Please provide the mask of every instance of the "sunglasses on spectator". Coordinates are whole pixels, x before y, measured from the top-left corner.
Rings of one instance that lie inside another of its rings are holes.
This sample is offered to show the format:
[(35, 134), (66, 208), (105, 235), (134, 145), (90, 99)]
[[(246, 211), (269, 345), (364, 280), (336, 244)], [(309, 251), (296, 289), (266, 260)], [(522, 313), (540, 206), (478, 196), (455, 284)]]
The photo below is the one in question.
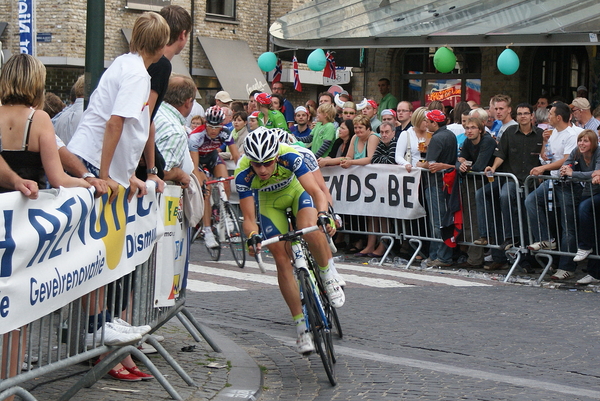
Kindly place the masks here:
[(250, 163), (252, 166), (257, 168), (262, 166), (267, 167), (269, 167), (275, 163), (275, 159), (271, 159), (271, 160), (263, 162), (257, 162), (251, 161)]

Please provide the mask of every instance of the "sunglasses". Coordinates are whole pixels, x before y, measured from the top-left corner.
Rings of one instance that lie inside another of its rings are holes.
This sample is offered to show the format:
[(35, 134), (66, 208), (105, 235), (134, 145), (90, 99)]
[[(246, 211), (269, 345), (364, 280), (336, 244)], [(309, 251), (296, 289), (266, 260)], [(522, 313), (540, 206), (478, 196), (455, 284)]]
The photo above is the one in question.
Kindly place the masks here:
[(211, 125), (207, 124), (207, 128), (216, 129), (221, 129), (222, 127), (222, 125)]
[(269, 167), (274, 164), (276, 160), (275, 159), (271, 159), (271, 160), (264, 162), (257, 162), (251, 161), (250, 163), (252, 166), (257, 168), (262, 166), (267, 167)]

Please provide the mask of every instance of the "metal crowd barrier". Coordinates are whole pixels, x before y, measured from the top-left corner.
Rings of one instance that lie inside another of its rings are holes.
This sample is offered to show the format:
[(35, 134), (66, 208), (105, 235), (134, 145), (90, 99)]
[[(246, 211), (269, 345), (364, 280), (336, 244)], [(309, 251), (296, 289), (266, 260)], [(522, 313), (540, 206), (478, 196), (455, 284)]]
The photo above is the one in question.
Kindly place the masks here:
[[(496, 173), (490, 178), (483, 173), (470, 172), (465, 175), (459, 174), (455, 177), (460, 180), (459, 188), (461, 195), (463, 227), (462, 235), (458, 238), (457, 246), (464, 245), (469, 246), (469, 256), (477, 254), (483, 264), (483, 248), (490, 248), (497, 257), (507, 260), (510, 264), (510, 269), (504, 280), (508, 281), (514, 270), (527, 252), (526, 246), (521, 239), (526, 237), (525, 218), (523, 189), (514, 175), (506, 173)], [(425, 217), (412, 220), (350, 215), (343, 215), (344, 225), (340, 233), (383, 235), (401, 242), (408, 241), (414, 250), (406, 266), (408, 269), (423, 249), (424, 242), (440, 244), (444, 241), (438, 228), (443, 225), (442, 220), (445, 214), (446, 207), (440, 192), (443, 187), (443, 173), (432, 174), (423, 169), (421, 176), (421, 183), (419, 187), (419, 200), (428, 213)], [(507, 238), (519, 239), (520, 243), (505, 250), (500, 247)], [(481, 237), (488, 237), (488, 245), (480, 245), (473, 243)], [(378, 264), (383, 264), (390, 248)], [(483, 224), (480, 230), (480, 220)]]
[[(583, 195), (584, 185), (591, 185), (590, 181), (585, 181), (569, 178), (560, 178), (548, 176), (531, 176), (526, 179), (527, 215), (529, 234), (528, 239), (530, 244), (541, 241), (551, 241), (555, 244), (552, 249), (542, 249), (532, 252), (538, 260), (546, 259), (545, 267), (537, 282), (540, 282), (552, 265), (554, 257), (558, 258), (559, 268), (564, 267), (576, 268), (576, 263), (572, 260), (576, 254), (581, 238), (579, 230), (582, 225), (592, 225), (591, 234), (585, 238), (592, 246), (593, 251), (587, 259), (600, 259), (598, 252), (600, 241), (600, 236), (598, 224), (600, 209), (593, 201), (591, 194)], [(584, 201), (589, 202), (591, 216), (591, 220), (580, 220), (579, 206)]]
[[(195, 386), (193, 380), (177, 362), (151, 334), (175, 316), (198, 342), (201, 335), (216, 352), (222, 352), (206, 333), (203, 328), (185, 308), (186, 290), (182, 289), (175, 304), (169, 307), (154, 307), (154, 295), (156, 264), (156, 246), (148, 260), (135, 268), (133, 272), (72, 302), (67, 305), (0, 337), (0, 400), (17, 395), (26, 400), (36, 400), (22, 385), (44, 375), (54, 374), (67, 367), (107, 354), (101, 361), (94, 366), (72, 387), (59, 400), (68, 400), (82, 388), (91, 386), (128, 354), (132, 354), (146, 366), (173, 399), (181, 401), (181, 397), (147, 356), (138, 349), (136, 344), (121, 346), (111, 346), (104, 344), (105, 326), (101, 320), (109, 320), (106, 313), (124, 320), (135, 326), (150, 325), (153, 329), (141, 339), (153, 346), (166, 361), (188, 385)], [(89, 315), (93, 315), (93, 333), (88, 335)]]

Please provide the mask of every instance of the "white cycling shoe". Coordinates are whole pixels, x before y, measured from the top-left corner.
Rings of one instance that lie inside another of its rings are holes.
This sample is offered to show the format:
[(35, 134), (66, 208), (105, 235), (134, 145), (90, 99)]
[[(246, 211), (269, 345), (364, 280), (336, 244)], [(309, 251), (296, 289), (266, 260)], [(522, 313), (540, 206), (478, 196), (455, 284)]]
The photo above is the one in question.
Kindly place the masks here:
[(212, 230), (205, 230), (204, 235), (205, 245), (209, 248), (217, 248), (221, 245), (217, 242)]
[(334, 308), (338, 308), (344, 305), (345, 301), (345, 294), (343, 290), (340, 285), (335, 278), (332, 278), (324, 282), (325, 290), (329, 298), (331, 304)]
[(296, 344), (297, 348), (297, 352), (306, 356), (310, 354), (315, 351), (315, 346), (313, 341), (312, 334), (308, 332), (304, 332), (298, 336)]

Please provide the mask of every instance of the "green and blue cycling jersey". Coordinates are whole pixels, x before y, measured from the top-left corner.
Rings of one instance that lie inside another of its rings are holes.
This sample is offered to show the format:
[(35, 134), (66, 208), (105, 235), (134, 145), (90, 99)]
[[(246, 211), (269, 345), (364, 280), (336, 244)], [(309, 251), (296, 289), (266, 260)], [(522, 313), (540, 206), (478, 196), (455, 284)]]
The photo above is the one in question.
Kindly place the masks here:
[(260, 224), (264, 237), (268, 238), (282, 234), (288, 231), (288, 225), (286, 213), (286, 208), (291, 207), (295, 216), (299, 209), (307, 207), (314, 207), (313, 200), (297, 179), (310, 171), (300, 154), (294, 148), (281, 143), (273, 174), (267, 180), (261, 180), (255, 173), (248, 158), (244, 155), (240, 160), (235, 172), (235, 183), (240, 199), (244, 199), (254, 195), (258, 204)]

